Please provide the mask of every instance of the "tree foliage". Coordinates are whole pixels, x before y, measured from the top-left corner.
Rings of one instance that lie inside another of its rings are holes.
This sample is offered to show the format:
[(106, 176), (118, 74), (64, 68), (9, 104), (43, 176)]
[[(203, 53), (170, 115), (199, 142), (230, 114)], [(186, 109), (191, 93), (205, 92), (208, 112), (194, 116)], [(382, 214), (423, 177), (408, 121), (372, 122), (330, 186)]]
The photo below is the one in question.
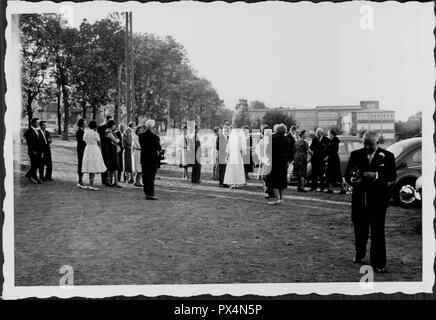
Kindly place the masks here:
[(289, 130), (291, 126), (295, 125), (296, 123), (292, 116), (279, 110), (272, 110), (266, 112), (262, 119), (263, 123), (266, 124), (272, 129), (274, 125), (282, 123), (286, 125), (288, 129)]

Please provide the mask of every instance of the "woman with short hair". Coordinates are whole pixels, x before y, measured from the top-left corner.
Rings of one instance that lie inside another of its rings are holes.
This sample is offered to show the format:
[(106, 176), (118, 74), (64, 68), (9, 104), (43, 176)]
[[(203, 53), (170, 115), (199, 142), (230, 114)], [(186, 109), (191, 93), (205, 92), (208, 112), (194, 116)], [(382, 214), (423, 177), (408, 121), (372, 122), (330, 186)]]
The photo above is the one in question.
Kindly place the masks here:
[(132, 139), (135, 128), (135, 123), (130, 121), (125, 131), (123, 136), (124, 154), (124, 165), (125, 181), (129, 183), (134, 183), (133, 177), (134, 173), (133, 174), (132, 157), (132, 143), (133, 143)]
[(106, 145), (106, 154), (108, 169), (108, 178), (111, 187), (121, 188), (118, 182), (118, 172), (120, 164), (119, 163), (119, 158), (118, 153), (120, 148), (119, 144), (120, 140), (116, 137), (115, 131), (117, 126), (115, 120), (110, 120), (107, 124), (107, 128), (105, 133)]
[(95, 120), (91, 120), (88, 125), (90, 130), (86, 130), (83, 136), (83, 140), (86, 144), (84, 150), (81, 168), (81, 174), (88, 173), (89, 175), (89, 186), (86, 187), (82, 185), (81, 188), (86, 188), (92, 190), (98, 190), (98, 188), (94, 188), (95, 174), (104, 172), (106, 171), (106, 167), (104, 163), (100, 146), (100, 137), (96, 130), (97, 130), (97, 123)]
[(341, 187), (339, 194), (345, 194), (346, 192), (340, 165), (339, 148), (340, 141), (334, 129), (330, 129), (328, 133), (329, 143), (328, 150), (328, 154), (326, 175), (326, 179), (328, 186), (326, 193), (330, 194), (334, 193), (333, 188), (335, 183), (339, 183)]
[(140, 158), (141, 156), (141, 147), (139, 141), (139, 136), (144, 130), (143, 126), (138, 126), (135, 131), (132, 135), (132, 142), (133, 164), (133, 168), (136, 173), (135, 181), (134, 186), (139, 187), (143, 187), (142, 182), (141, 184), (142, 170)]
[(287, 128), (285, 124), (274, 125), (275, 133), (272, 137), (271, 164), (271, 172), (267, 175), (266, 180), (267, 187), (272, 189), (276, 200), (267, 203), (271, 205), (283, 205), (283, 190), (287, 188), (288, 183), (287, 176), (288, 165), (291, 160), (291, 156), (292, 152), (291, 145), (288, 139), (285, 135)]
[(307, 192), (305, 185), (307, 176), (307, 172), (308, 154), (312, 154), (312, 150), (309, 148), (309, 144), (307, 140), (307, 134), (306, 130), (302, 130), (299, 134), (300, 138), (295, 144), (296, 150), (294, 157), (293, 171), (293, 175), (297, 178), (297, 186), (298, 184), (297, 191), (300, 192)]

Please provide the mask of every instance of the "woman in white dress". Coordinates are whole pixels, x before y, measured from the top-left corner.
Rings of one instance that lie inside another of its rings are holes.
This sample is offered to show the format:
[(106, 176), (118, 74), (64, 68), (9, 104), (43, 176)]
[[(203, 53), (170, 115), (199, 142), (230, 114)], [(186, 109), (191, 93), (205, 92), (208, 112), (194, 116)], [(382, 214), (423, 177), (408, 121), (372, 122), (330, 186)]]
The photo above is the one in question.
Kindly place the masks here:
[(231, 130), (228, 142), (226, 151), (227, 155), (227, 164), (224, 179), (224, 184), (230, 185), (230, 188), (236, 188), (241, 185), (245, 185), (246, 183), (244, 165), (242, 156), (245, 155), (246, 149), (246, 139), (244, 134), (242, 130), (235, 128)]
[(89, 173), (89, 186), (85, 186), (81, 187), (93, 190), (97, 190), (99, 189), (94, 187), (95, 174), (107, 171), (103, 160), (101, 151), (100, 146), (100, 137), (96, 130), (97, 128), (97, 124), (95, 120), (91, 120), (89, 123), (89, 129), (84, 134), (83, 139), (86, 143), (82, 161), (82, 173)]
[(190, 142), (188, 134), (187, 126), (183, 126), (183, 133), (180, 135), (178, 143), (177, 151), (179, 155), (179, 167), (184, 169), (183, 170), (182, 179), (185, 180), (190, 180), (188, 170), (190, 162), (189, 159), (190, 159), (189, 155), (190, 149)]
[(133, 168), (136, 173), (135, 181), (134, 186), (140, 187), (144, 187), (143, 186), (141, 182), (142, 172), (141, 161), (140, 163), (141, 147), (139, 141), (139, 136), (144, 130), (143, 126), (138, 126), (135, 131), (132, 135), (132, 151), (134, 167)]

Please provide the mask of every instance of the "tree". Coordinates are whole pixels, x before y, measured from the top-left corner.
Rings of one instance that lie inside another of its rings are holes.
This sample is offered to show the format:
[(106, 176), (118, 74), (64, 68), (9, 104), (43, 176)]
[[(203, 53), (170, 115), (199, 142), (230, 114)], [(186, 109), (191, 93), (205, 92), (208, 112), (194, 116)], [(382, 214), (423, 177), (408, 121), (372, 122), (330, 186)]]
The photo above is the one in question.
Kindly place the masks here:
[(22, 73), (22, 91), (24, 104), (22, 113), (27, 114), (30, 127), (30, 121), (33, 116), (32, 102), (46, 90), (49, 84), (47, 80), (49, 67), (49, 52), (45, 44), (46, 35), (44, 32), (44, 26), (47, 22), (45, 16), (37, 14), (24, 14), (19, 16), (19, 23), (21, 34)]
[(289, 130), (291, 126), (295, 125), (296, 123), (292, 116), (279, 110), (273, 110), (266, 112), (262, 119), (263, 123), (268, 125), (272, 129), (274, 125), (282, 123), (286, 125), (288, 129)]
[(255, 100), (256, 101), (251, 101), (250, 104), (250, 109), (265, 109), (268, 107), (263, 102)]
[(67, 27), (61, 14), (47, 14), (48, 22), (45, 29), (46, 36), (46, 45), (54, 60), (55, 67), (53, 75), (59, 85), (62, 96), (64, 121), (63, 126), (63, 140), (68, 140), (68, 133), (70, 110), (70, 95), (73, 76), (72, 77), (73, 67), (73, 59), (75, 54), (79, 49), (77, 45), (78, 36), (78, 32), (76, 29)]
[(232, 125), (233, 126), (237, 128), (240, 128), (244, 126), (250, 126), (251, 119), (250, 118), (248, 111), (249, 111), (249, 107), (248, 103), (246, 99), (239, 99), (238, 103), (235, 107), (235, 113), (233, 114)]
[(414, 115), (410, 116), (406, 122), (399, 121), (395, 122), (395, 130), (398, 141), (399, 140), (407, 139), (418, 135), (422, 132), (422, 112), (419, 112)]

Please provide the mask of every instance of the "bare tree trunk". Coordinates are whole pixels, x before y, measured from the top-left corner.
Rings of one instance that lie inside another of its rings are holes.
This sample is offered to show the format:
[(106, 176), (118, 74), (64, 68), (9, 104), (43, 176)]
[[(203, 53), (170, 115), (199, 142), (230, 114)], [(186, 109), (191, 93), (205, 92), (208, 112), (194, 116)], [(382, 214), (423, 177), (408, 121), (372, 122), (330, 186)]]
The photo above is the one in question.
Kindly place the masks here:
[(61, 85), (62, 89), (63, 100), (64, 112), (64, 123), (63, 140), (68, 141), (69, 139), (68, 135), (69, 123), (69, 114), (70, 110), (69, 109), (68, 92), (65, 84), (63, 84)]
[(86, 113), (87, 109), (86, 106), (86, 102), (84, 99), (82, 102), (82, 118), (85, 119), (86, 119)]
[(97, 109), (96, 105), (94, 104), (92, 104), (92, 109), (93, 117), (94, 121), (96, 119)]
[(28, 117), (28, 124), (29, 128), (31, 124), (31, 119), (33, 118), (32, 101), (33, 99), (31, 94), (29, 90), (27, 97), (27, 100), (26, 109)]
[(58, 127), (57, 130), (59, 135), (63, 134), (62, 133), (61, 123), (62, 119), (61, 108), (61, 100), (60, 96), (61, 96), (60, 92), (60, 88), (58, 86), (57, 101), (57, 123)]

